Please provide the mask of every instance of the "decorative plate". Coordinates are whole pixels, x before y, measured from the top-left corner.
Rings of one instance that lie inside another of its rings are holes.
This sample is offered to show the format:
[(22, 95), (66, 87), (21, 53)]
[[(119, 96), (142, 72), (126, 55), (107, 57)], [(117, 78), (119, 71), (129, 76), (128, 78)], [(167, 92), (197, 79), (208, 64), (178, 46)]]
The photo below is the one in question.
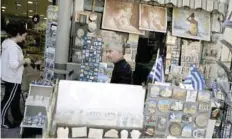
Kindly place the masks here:
[(180, 135), (181, 133), (181, 125), (178, 123), (172, 123), (169, 128), (170, 132), (171, 135), (176, 136)]
[(172, 93), (172, 89), (168, 88), (162, 88), (160, 92), (160, 96), (164, 97), (168, 98), (166, 97), (171, 97)]
[(89, 19), (92, 21), (96, 21), (97, 19), (97, 14), (95, 13), (91, 13)]
[(207, 126), (209, 117), (208, 113), (204, 112), (203, 113), (199, 113), (196, 117), (195, 122), (198, 127), (202, 128)]
[(169, 110), (170, 105), (170, 101), (168, 100), (159, 100), (157, 105), (158, 109), (162, 112), (168, 112)]

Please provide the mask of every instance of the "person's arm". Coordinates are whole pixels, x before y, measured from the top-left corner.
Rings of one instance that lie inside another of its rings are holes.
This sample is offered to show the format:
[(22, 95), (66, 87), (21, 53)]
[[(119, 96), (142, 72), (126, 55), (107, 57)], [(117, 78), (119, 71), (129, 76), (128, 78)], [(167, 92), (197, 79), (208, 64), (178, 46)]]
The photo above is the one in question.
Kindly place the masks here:
[(18, 61), (19, 57), (17, 50), (18, 49), (11, 49), (9, 55), (9, 62), (10, 68), (14, 69), (15, 70), (20, 67), (24, 65), (26, 63), (25, 60)]

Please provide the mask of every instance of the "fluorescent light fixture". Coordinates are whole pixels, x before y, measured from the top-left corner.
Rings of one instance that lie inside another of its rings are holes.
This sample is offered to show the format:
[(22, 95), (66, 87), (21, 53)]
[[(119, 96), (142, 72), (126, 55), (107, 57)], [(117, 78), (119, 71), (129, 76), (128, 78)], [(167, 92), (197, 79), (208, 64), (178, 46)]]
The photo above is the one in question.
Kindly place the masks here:
[(22, 5), (20, 4), (15, 4), (20, 7)]
[(33, 10), (29, 10), (29, 12), (33, 12)]
[(4, 8), (2, 11), (3, 12), (5, 12)]
[(25, 15), (28, 13), (23, 13)]
[(40, 15), (42, 17), (45, 15)]
[(28, 4), (33, 4), (33, 2), (32, 1), (28, 1)]
[(4, 6), (0, 7), (3, 9), (6, 9), (6, 7)]
[(44, 17), (46, 18), (42, 18), (46, 20), (48, 18)]
[(32, 18), (32, 16), (29, 16), (29, 18)]

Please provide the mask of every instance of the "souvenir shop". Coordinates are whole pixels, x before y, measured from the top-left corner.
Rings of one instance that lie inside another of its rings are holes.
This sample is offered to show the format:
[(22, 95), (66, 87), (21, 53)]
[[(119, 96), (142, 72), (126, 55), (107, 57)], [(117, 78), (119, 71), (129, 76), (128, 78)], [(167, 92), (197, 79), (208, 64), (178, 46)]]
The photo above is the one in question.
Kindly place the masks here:
[[(231, 65), (232, 55), (231, 25), (232, 21), (232, 1), (222, 0), (104, 0), (88, 0), (64, 1), (60, 0), (56, 6), (52, 5), (48, 6), (45, 37), (43, 81), (34, 81), (30, 83), (28, 96), (25, 103), (24, 120), (22, 121), (20, 135), (24, 132), (25, 128), (37, 128), (42, 129), (43, 138), (136, 138), (232, 138), (232, 77)], [(120, 42), (125, 47), (124, 58), (130, 65), (133, 71), (133, 85), (111, 84), (110, 82), (114, 66), (106, 57), (106, 46), (114, 41)]]

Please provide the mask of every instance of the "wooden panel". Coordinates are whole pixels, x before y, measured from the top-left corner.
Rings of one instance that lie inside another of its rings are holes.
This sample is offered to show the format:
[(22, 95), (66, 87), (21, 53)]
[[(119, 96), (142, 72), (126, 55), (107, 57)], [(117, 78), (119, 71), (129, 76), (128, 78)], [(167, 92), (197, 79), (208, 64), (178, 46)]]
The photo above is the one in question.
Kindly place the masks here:
[(164, 4), (165, 0), (159, 0), (157, 1), (161, 4)]
[(190, 0), (183, 0), (183, 6), (188, 6), (189, 8), (190, 4)]
[(207, 10), (207, 0), (202, 0), (202, 7), (201, 5), (202, 9)]
[(183, 0), (178, 0), (177, 3), (177, 7), (182, 7), (183, 4)]
[(212, 0), (207, 0), (207, 11), (212, 11), (214, 8), (214, 1)]
[(195, 9), (195, 0), (190, 0), (190, 7), (191, 9)]
[(218, 11), (223, 14), (225, 14), (226, 10), (226, 4), (224, 3), (219, 3)]
[(202, 0), (195, 0), (195, 9), (200, 8), (202, 8)]
[(177, 6), (177, 0), (171, 0), (171, 3), (176, 6)]

